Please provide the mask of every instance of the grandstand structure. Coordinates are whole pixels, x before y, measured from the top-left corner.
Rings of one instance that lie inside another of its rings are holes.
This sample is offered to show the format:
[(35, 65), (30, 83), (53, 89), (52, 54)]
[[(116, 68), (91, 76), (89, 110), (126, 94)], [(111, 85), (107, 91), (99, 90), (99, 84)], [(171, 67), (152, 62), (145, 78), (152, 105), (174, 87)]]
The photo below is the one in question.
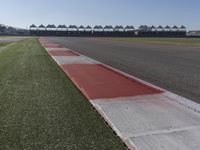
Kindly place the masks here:
[(30, 34), (29, 30), (20, 28), (13, 27), (2, 24), (0, 24), (0, 35), (30, 35)]
[(29, 27), (29, 30), (31, 35), (42, 36), (78, 36), (83, 37), (81, 36), (90, 37), (185, 37), (186, 35), (186, 27), (182, 25), (182, 26), (179, 27), (175, 25), (171, 27), (167, 25), (164, 27), (160, 25), (156, 27), (156, 26), (151, 25), (153, 26), (142, 25), (138, 28), (137, 29), (131, 25), (124, 26), (120, 25), (116, 25), (114, 28), (112, 25), (100, 26), (102, 25), (96, 25), (93, 27), (89, 26), (89, 25), (85, 27), (83, 25), (79, 26), (73, 25), (69, 25), (68, 27), (65, 25), (60, 25), (56, 26), (52, 24), (45, 26), (41, 24), (40, 26), (37, 26), (33, 24)]

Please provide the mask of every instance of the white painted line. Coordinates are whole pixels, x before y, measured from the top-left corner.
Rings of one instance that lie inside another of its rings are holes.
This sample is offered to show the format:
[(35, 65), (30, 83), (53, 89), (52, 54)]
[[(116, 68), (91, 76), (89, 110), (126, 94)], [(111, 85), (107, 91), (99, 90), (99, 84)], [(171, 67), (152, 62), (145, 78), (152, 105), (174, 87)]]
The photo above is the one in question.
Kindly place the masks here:
[(69, 51), (71, 49), (63, 48), (46, 48), (47, 51), (57, 51), (55, 50), (62, 51)]
[(68, 64), (95, 64), (95, 63), (86, 59), (84, 58), (86, 57), (78, 56), (52, 56), (57, 63), (61, 65)]
[(199, 150), (200, 148), (200, 129), (196, 129), (192, 130), (187, 130), (169, 133), (163, 134), (150, 135), (133, 138), (130, 139), (130, 142), (134, 143), (137, 147), (138, 150)]
[(198, 112), (200, 113), (200, 104), (197, 103), (188, 99), (173, 93), (168, 91), (167, 91), (163, 94), (167, 97), (168, 97), (172, 100), (177, 102), (182, 105), (183, 105), (188, 108)]
[(135, 135), (130, 138), (134, 138), (144, 136), (149, 136), (159, 134), (163, 134), (177, 132), (188, 130), (191, 130), (200, 129), (200, 125), (196, 125), (196, 126), (181, 127), (179, 128), (169, 129), (165, 129), (153, 131), (143, 133), (133, 134)]

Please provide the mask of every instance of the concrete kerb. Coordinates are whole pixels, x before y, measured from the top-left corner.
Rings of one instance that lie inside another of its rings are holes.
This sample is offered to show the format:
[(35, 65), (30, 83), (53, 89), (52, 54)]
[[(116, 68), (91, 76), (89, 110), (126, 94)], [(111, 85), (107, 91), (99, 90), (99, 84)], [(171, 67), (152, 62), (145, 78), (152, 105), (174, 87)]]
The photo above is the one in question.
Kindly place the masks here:
[(56, 62), (59, 62), (57, 63), (61, 65), (70, 64), (97, 64), (93, 62), (88, 60), (81, 56), (52, 56)]
[[(106, 118), (105, 120), (110, 122), (116, 126), (113, 128), (117, 134), (120, 133), (119, 135), (123, 140), (125, 142), (131, 145), (136, 149), (138, 145), (133, 141), (133, 137), (135, 139), (159, 135), (164, 135), (176, 133), (178, 134), (185, 131), (189, 132), (194, 129), (200, 129), (199, 122), (199, 113), (196, 112), (190, 109), (185, 108), (185, 106), (180, 105), (175, 101), (169, 99), (161, 94), (160, 95), (154, 94), (156, 95), (130, 97), (116, 98), (119, 100), (113, 99), (98, 99), (91, 101), (95, 106), (98, 110), (103, 117)], [(146, 118), (148, 120), (149, 116), (154, 116), (148, 121), (141, 121), (144, 115), (148, 118)], [(129, 120), (123, 119), (123, 114), (125, 118), (126, 114)], [(130, 124), (122, 123), (127, 121), (134, 124)], [(190, 114), (197, 114), (195, 115), (190, 118)], [(159, 125), (153, 129), (151, 128), (156, 126), (153, 125)], [(131, 114), (128, 117), (127, 113)], [(152, 119), (156, 122), (151, 122)], [(179, 116), (180, 118), (181, 121), (179, 121)], [(140, 123), (141, 127), (138, 126)], [(147, 128), (144, 126), (148, 125)], [(133, 119), (139, 117), (135, 120)], [(194, 120), (198, 118), (198, 120)], [(130, 132), (126, 132), (129, 130)]]
[(101, 107), (100, 107), (91, 100), (90, 102), (95, 109), (99, 113), (112, 129), (116, 134), (116, 135), (120, 137), (121, 139), (130, 150), (137, 150), (136, 146), (135, 145), (130, 139), (131, 138), (123, 136), (117, 128), (107, 116), (104, 112)]
[[(79, 86), (76, 81), (73, 77), (69, 77), (68, 75), (68, 77), (73, 83), (77, 88), (86, 98), (98, 113), (101, 115), (104, 120), (116, 134), (116, 135), (120, 137), (120, 138), (127, 147), (128, 149), (133, 150), (137, 150), (135, 146), (134, 147), (134, 143), (130, 143), (128, 138), (123, 137), (120, 132), (112, 123), (106, 116), (106, 114), (102, 111), (100, 107), (97, 106), (99, 105), (95, 105), (92, 101), (92, 100), (82, 87)], [(90, 58), (79, 53), (75, 51), (74, 52), (76, 53), (88, 60), (91, 61), (96, 62), (94, 63), (98, 63), (102, 64), (101, 63)], [(51, 56), (51, 57), (58, 65), (61, 69), (63, 72), (63, 69), (60, 63), (58, 62), (57, 62), (55, 58)], [(47, 51), (48, 51), (47, 48), (46, 48), (42, 45)], [(74, 50), (70, 50), (72, 51)]]
[(69, 51), (71, 49), (63, 48), (46, 48), (47, 51), (52, 51), (56, 50), (63, 51)]

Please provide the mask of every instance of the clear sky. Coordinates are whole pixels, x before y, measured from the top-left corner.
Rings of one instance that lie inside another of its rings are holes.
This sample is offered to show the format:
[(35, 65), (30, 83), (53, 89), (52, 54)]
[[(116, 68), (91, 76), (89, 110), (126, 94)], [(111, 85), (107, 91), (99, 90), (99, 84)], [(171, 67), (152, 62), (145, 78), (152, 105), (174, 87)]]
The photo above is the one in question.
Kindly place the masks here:
[(11, 26), (22, 27), (24, 28), (34, 23), (36, 25), (45, 24), (43, 25), (52, 24), (56, 24), (54, 25), (63, 24), (68, 25), (72, 24), (79, 25), (94, 25), (98, 24), (103, 25), (133, 25), (136, 27), (143, 24), (150, 25), (181, 25), (185, 25), (189, 29), (200, 29), (200, 0), (0, 0), (0, 24), (6, 24)]

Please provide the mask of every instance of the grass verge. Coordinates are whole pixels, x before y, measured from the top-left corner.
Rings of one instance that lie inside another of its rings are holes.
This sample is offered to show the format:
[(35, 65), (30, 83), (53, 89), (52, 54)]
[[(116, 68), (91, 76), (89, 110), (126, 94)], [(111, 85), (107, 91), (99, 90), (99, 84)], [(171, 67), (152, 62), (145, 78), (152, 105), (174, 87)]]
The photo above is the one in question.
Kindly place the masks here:
[(13, 42), (0, 42), (0, 48), (7, 46)]
[(110, 40), (115, 41), (119, 42), (117, 41), (124, 42), (137, 42), (141, 43), (154, 44), (162, 44), (175, 45), (192, 46), (200, 46), (200, 38), (107, 38)]
[(20, 41), (10, 46), (5, 50), (0, 52), (0, 149), (5, 150), (76, 150), (104, 150), (102, 149), (117, 150), (126, 149), (121, 141), (104, 122), (100, 117), (98, 113), (93, 109), (89, 103), (80, 93), (71, 82), (48, 55), (36, 39), (28, 39), (26, 40)]

